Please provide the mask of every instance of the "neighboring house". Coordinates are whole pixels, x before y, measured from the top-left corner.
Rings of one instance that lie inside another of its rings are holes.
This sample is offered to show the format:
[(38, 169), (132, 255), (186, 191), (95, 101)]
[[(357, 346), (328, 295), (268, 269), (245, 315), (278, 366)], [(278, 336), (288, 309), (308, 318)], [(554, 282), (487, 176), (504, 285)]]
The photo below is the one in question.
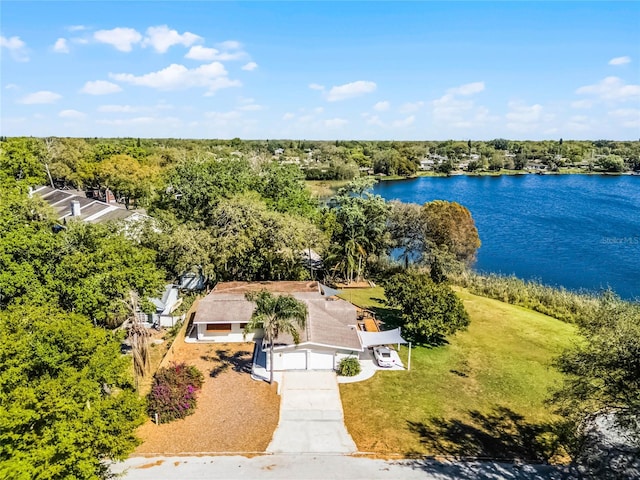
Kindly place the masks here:
[(173, 316), (172, 314), (182, 303), (182, 298), (179, 298), (179, 290), (177, 286), (171, 284), (167, 284), (162, 298), (149, 298), (149, 300), (156, 308), (156, 312), (151, 314), (145, 315), (146, 319), (149, 323), (163, 327), (172, 327), (181, 320), (183, 319), (183, 316)]
[(82, 192), (75, 192), (56, 189), (46, 186), (41, 186), (32, 190), (31, 194), (37, 194), (48, 204), (55, 210), (61, 223), (65, 223), (71, 220), (79, 220), (90, 223), (101, 223), (113, 220), (124, 220), (128, 223), (138, 221), (149, 217), (141, 213), (129, 210), (118, 204), (116, 204), (112, 194), (108, 191), (106, 196), (107, 200), (113, 200), (109, 203), (93, 198), (89, 198)]
[[(341, 359), (350, 356), (358, 356), (364, 349), (357, 330), (357, 308), (350, 303), (335, 296), (336, 292), (323, 286), (317, 282), (225, 282), (217, 285), (212, 292), (199, 302), (187, 341), (198, 342), (239, 342), (255, 340), (260, 343), (263, 332), (259, 330), (243, 335), (245, 326), (249, 322), (255, 305), (244, 298), (247, 292), (265, 289), (276, 294), (288, 294), (305, 303), (308, 309), (308, 316), (305, 328), (301, 330), (299, 344), (295, 344), (292, 337), (285, 335), (277, 337), (274, 348), (274, 370), (334, 370)], [(262, 344), (262, 350), (267, 351), (268, 345)]]
[(206, 289), (208, 278), (200, 273), (191, 272), (187, 272), (180, 277), (178, 286), (180, 290), (188, 292), (200, 292)]

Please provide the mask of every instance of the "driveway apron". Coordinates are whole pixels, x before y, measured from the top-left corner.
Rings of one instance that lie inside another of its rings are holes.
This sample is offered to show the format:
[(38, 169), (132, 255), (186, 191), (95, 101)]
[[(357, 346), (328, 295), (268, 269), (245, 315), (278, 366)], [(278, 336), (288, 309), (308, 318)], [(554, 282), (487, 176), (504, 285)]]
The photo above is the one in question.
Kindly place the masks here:
[(280, 420), (271, 442), (266, 451), (272, 453), (334, 453), (349, 454), (357, 451), (356, 445), (346, 429), (343, 419), (343, 411), (335, 372), (306, 371), (294, 372), (283, 372), (281, 391)]

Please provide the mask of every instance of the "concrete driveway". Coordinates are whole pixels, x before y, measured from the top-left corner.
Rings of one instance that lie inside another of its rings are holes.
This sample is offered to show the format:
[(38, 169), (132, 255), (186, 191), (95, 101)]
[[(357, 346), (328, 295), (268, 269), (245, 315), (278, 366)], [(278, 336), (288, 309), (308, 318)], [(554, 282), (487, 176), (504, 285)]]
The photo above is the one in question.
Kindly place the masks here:
[(356, 445), (346, 429), (343, 419), (343, 411), (335, 372), (290, 371), (283, 373), (281, 388), (280, 420), (271, 442), (267, 449), (268, 453), (331, 453), (349, 454), (357, 451)]

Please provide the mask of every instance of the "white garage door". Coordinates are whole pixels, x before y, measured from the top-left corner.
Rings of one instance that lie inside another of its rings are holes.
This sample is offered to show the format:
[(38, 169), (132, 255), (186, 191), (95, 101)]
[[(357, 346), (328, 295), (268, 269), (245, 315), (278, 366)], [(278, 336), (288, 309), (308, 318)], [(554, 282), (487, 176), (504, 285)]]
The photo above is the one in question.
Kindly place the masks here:
[(297, 351), (295, 352), (291, 352), (283, 353), (282, 365), (283, 370), (304, 370), (307, 368), (306, 355), (306, 351)]
[(334, 354), (330, 353), (312, 352), (314, 351), (310, 352), (309, 365), (309, 369), (316, 370), (334, 370)]

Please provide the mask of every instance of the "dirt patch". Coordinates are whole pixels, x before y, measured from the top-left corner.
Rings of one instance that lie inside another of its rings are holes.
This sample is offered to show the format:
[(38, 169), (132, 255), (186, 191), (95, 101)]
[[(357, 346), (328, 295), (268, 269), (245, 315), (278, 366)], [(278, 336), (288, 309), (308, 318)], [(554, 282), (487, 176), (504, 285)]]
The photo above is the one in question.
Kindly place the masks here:
[(250, 370), (254, 343), (231, 343), (189, 344), (178, 338), (173, 347), (172, 361), (194, 365), (202, 371), (205, 377), (203, 388), (199, 393), (196, 412), (187, 418), (166, 424), (156, 425), (150, 420), (139, 428), (138, 435), (144, 442), (135, 450), (134, 455), (148, 455), (152, 454), (175, 455), (207, 453), (250, 452), (264, 452), (278, 424), (280, 399), (276, 391), (276, 386), (251, 379)]
[(141, 469), (146, 469), (151, 468), (162, 465), (163, 462), (164, 464), (164, 460), (157, 460), (157, 461), (150, 463), (144, 464), (136, 468)]

